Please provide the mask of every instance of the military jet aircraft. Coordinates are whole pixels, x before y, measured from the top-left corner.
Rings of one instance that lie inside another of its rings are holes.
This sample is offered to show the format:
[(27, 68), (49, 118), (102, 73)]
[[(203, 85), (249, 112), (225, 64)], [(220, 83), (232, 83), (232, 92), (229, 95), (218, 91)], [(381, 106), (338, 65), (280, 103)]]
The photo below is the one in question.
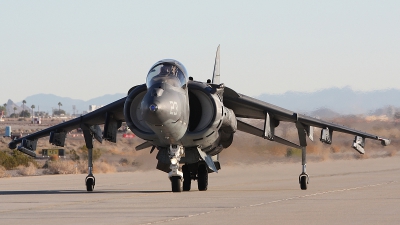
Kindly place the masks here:
[[(79, 128), (83, 130), (85, 142), (88, 149), (88, 175), (85, 181), (87, 191), (94, 191), (95, 179), (92, 172), (92, 158), (93, 140), (116, 142), (117, 130), (124, 120), (133, 133), (145, 141), (136, 147), (136, 151), (152, 147), (150, 153), (157, 149), (158, 169), (167, 173), (170, 180), (173, 192), (190, 191), (192, 180), (197, 180), (198, 190), (203, 191), (208, 190), (208, 173), (217, 172), (221, 168), (218, 158), (220, 152), (230, 146), (234, 137), (234, 133), (238, 130), (272, 141), (302, 150), (302, 172), (299, 177), (300, 188), (306, 191), (309, 179), (306, 170), (306, 156), (307, 136), (312, 142), (314, 127), (321, 128), (320, 141), (327, 144), (332, 144), (333, 131), (347, 133), (355, 136), (353, 148), (363, 155), (366, 138), (378, 140), (385, 146), (390, 144), (390, 140), (342, 126), (293, 112), (265, 102), (238, 93), (220, 83), (220, 51), (218, 46), (216, 55), (212, 80), (205, 82), (196, 81), (189, 77), (185, 67), (178, 61), (171, 59), (167, 59), (156, 62), (151, 68), (147, 75), (146, 83), (132, 87), (128, 92), (127, 96), (90, 113), (9, 142), (9, 148), (18, 150), (34, 157), (38, 138), (50, 136), (49, 142), (56, 146), (64, 146), (66, 136), (69, 131)], [(280, 121), (292, 122), (298, 130), (299, 145), (275, 135), (275, 129), (279, 127)], [(263, 120), (263, 130), (244, 122), (241, 118), (251, 118)], [(99, 128), (104, 123), (104, 129)], [(244, 158), (247, 153), (243, 151)]]

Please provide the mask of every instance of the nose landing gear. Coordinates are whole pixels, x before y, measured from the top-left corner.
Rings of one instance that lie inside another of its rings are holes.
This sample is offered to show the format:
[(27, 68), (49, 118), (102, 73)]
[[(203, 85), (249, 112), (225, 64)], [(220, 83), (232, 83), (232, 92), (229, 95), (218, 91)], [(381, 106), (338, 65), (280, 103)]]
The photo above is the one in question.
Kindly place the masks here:
[(178, 145), (171, 145), (169, 151), (169, 156), (171, 164), (170, 163), (170, 168), (171, 170), (168, 175), (170, 179), (171, 182), (172, 192), (181, 192), (182, 190), (182, 181), (183, 175), (182, 171), (179, 170), (179, 162), (184, 152), (183, 147), (184, 146)]

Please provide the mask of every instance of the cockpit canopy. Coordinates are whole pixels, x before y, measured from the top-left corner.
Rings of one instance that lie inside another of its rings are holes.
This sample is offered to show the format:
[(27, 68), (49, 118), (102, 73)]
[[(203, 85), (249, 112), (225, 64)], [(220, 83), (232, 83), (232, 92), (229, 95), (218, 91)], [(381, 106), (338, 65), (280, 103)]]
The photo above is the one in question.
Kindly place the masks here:
[(148, 73), (146, 83), (148, 89), (155, 84), (160, 83), (167, 83), (177, 87), (186, 88), (188, 80), (187, 72), (184, 66), (179, 62), (175, 60), (169, 59), (164, 59), (154, 64)]

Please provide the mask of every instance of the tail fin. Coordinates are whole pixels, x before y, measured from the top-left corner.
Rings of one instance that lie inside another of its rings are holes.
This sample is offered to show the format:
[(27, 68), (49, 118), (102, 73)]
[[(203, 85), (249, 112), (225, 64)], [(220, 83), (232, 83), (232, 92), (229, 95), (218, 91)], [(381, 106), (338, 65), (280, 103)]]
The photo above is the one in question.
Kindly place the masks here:
[(215, 84), (220, 84), (220, 44), (217, 49), (215, 60), (213, 75), (212, 83)]

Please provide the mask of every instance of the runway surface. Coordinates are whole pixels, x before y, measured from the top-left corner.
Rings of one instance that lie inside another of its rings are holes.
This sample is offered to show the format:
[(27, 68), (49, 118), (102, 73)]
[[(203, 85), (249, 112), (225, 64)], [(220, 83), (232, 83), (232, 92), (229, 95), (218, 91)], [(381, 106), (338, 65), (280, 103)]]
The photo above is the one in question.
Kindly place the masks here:
[(297, 163), (290, 163), (223, 167), (219, 174), (209, 174), (209, 191), (201, 192), (197, 191), (197, 182), (192, 182), (192, 192), (171, 193), (169, 181), (166, 174), (156, 170), (144, 172), (105, 174), (97, 174), (95, 191), (91, 194), (85, 191), (84, 181), (85, 175), (52, 175), (36, 177), (21, 177), (0, 179), (0, 224), (128, 224), (336, 224), (400, 224), (400, 156), (386, 158), (319, 162), (308, 163), (307, 171), (310, 175), (309, 190), (301, 191), (297, 180), (302, 167)]

